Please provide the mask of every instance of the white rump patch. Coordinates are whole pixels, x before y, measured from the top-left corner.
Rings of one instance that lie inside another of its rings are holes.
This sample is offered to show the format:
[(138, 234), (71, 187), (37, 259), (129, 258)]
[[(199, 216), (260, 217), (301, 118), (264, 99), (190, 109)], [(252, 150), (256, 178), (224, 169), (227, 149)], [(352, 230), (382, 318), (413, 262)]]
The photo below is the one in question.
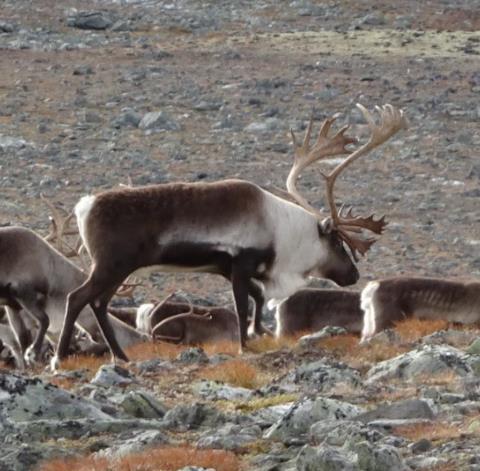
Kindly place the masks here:
[(81, 239), (88, 252), (90, 253), (89, 248), (86, 241), (86, 235), (85, 231), (86, 225), (86, 221), (89, 213), (95, 201), (96, 197), (92, 195), (88, 195), (83, 197), (82, 197), (76, 205), (74, 210)]
[(136, 320), (136, 328), (141, 332), (147, 334), (151, 333), (149, 318), (151, 313), (154, 308), (154, 303), (145, 303), (140, 305), (137, 309)]
[(376, 330), (376, 324), (375, 311), (374, 307), (373, 298), (379, 286), (379, 282), (375, 281), (373, 282), (369, 282), (366, 286), (362, 291), (360, 304), (364, 314), (363, 326), (362, 335), (360, 343), (363, 343), (367, 341), (375, 334)]

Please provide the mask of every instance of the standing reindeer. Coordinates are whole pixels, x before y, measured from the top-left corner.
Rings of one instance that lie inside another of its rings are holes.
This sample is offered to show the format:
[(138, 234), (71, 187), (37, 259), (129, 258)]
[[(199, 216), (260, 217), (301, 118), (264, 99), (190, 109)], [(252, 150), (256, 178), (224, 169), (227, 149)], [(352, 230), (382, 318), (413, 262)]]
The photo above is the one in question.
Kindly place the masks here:
[[(33, 231), (22, 227), (0, 227), (0, 304), (5, 306), (10, 327), (16, 339), (17, 349), (13, 352), (21, 368), (23, 363), (18, 361), (20, 351), (24, 353), (26, 361), (33, 362), (39, 358), (43, 342), (47, 331), (54, 344), (60, 334), (68, 293), (85, 282), (87, 276), (69, 260)], [(115, 333), (123, 347), (142, 341), (147, 341), (147, 337), (114, 317), (109, 315)], [(85, 306), (77, 320), (77, 325), (88, 334), (94, 342), (103, 343), (104, 341), (90, 306)], [(5, 332), (5, 336), (11, 344), (11, 337)]]
[(298, 291), (286, 300), (279, 304), (276, 309), (276, 337), (292, 335), (308, 331), (317, 331), (327, 326), (336, 326), (343, 327), (352, 333), (358, 334), (362, 331), (363, 321), (363, 313), (360, 307), (360, 293), (355, 291), (332, 289), (324, 289), (306, 288)]
[(239, 326), (241, 345), (245, 344), (247, 336), (248, 295), (261, 286), (266, 298), (276, 302), (289, 296), (306, 284), (309, 277), (329, 278), (341, 286), (353, 284), (360, 278), (357, 268), (342, 244), (347, 243), (356, 261), (356, 252), (365, 253), (374, 241), (360, 239), (357, 234), (362, 228), (380, 235), (386, 223), (372, 217), (353, 217), (351, 213), (338, 213), (333, 196), (334, 183), (340, 172), (355, 160), (387, 140), (407, 124), (403, 112), (389, 105), (379, 108), (380, 120), (379, 126), (365, 108), (358, 104), (372, 132), (369, 141), (360, 147), (325, 177), (331, 217), (324, 219), (298, 192), (295, 184), (301, 171), (315, 161), (337, 155), (351, 153), (344, 147), (357, 141), (344, 135), (347, 125), (330, 138), (328, 133), (335, 118), (327, 119), (323, 124), (315, 144), (309, 147), (313, 118), (309, 125), (302, 145), (298, 145), (294, 133), (295, 160), (287, 180), (287, 189), (298, 205), (280, 198), (248, 181), (226, 180), (209, 183), (173, 183), (134, 188), (106, 191), (95, 196), (85, 196), (76, 204), (75, 211), (82, 241), (93, 261), (88, 281), (69, 294), (62, 332), (52, 367), (56, 368), (67, 352), (74, 324), (80, 312), (87, 304), (91, 305), (114, 357), (129, 361), (116, 339), (107, 317), (107, 306), (115, 290), (129, 274), (143, 267), (154, 266), (163, 271), (190, 271), (216, 273), (228, 277), (231, 282)]
[(361, 307), (364, 313), (364, 324), (361, 342), (365, 342), (382, 330), (392, 326), (398, 321), (415, 316), (421, 319), (440, 319), (450, 322), (466, 324), (480, 322), (480, 282), (468, 282), (454, 281), (435, 278), (409, 277), (393, 277), (370, 282), (366, 285), (361, 294)]

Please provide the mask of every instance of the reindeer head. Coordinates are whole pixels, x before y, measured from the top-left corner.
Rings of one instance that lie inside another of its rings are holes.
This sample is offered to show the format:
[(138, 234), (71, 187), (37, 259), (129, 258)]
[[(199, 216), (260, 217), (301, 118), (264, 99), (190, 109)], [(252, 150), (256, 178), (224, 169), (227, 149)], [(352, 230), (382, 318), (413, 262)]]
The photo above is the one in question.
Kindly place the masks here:
[[(406, 127), (407, 122), (402, 110), (399, 110), (388, 104), (377, 108), (380, 116), (380, 124), (376, 124), (370, 112), (361, 105), (357, 105), (367, 122), (371, 132), (371, 136), (367, 143), (352, 152), (345, 147), (351, 144), (357, 143), (357, 139), (344, 135), (349, 126), (344, 126), (333, 137), (328, 137), (329, 130), (337, 116), (324, 120), (315, 144), (310, 146), (313, 117), (309, 122), (302, 145), (298, 143), (295, 134), (291, 131), (295, 151), (294, 162), (287, 179), (287, 191), (300, 206), (314, 215), (318, 220), (318, 230), (320, 242), (325, 246), (327, 256), (308, 275), (330, 279), (341, 286), (354, 285), (360, 276), (354, 262), (358, 262), (358, 254), (364, 255), (376, 239), (360, 237), (364, 230), (380, 235), (386, 225), (385, 218), (375, 219), (373, 214), (367, 217), (354, 216), (351, 208), (347, 210), (337, 210), (333, 195), (333, 189), (337, 177), (347, 166), (362, 155), (380, 145), (401, 129)], [(296, 181), (304, 168), (316, 161), (343, 154), (351, 154), (328, 174), (322, 174), (326, 183), (326, 194), (331, 213), (326, 219), (299, 193), (296, 187)], [(351, 258), (347, 252), (347, 246), (351, 254)]]

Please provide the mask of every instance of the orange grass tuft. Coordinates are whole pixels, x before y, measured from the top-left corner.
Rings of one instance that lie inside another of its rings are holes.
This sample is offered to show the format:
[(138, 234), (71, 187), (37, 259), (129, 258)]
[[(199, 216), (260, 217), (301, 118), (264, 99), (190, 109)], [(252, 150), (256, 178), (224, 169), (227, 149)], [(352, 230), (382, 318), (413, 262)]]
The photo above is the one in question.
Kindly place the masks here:
[(213, 468), (219, 471), (238, 471), (241, 463), (234, 453), (222, 450), (199, 450), (188, 447), (165, 447), (151, 449), (124, 457), (118, 460), (112, 461), (102, 458), (96, 459), (91, 456), (69, 460), (56, 460), (46, 463), (40, 467), (38, 471), (162, 471), (175, 471), (181, 468), (191, 465), (207, 468)]
[(404, 342), (412, 342), (417, 340), (422, 337), (447, 328), (448, 326), (448, 322), (440, 319), (432, 320), (423, 320), (416, 318), (411, 318), (400, 321), (395, 324), (395, 329)]
[(297, 345), (297, 337), (288, 336), (277, 338), (265, 335), (254, 339), (250, 340), (247, 345), (247, 349), (255, 353), (263, 353), (269, 351), (278, 350), (284, 347), (293, 348)]
[(378, 343), (363, 345), (359, 345), (359, 338), (351, 333), (346, 335), (342, 335), (330, 337), (320, 340), (317, 345), (319, 347), (329, 351), (339, 358), (355, 367), (360, 367), (364, 365), (386, 360), (392, 358), (408, 351), (408, 347), (389, 344)]
[(240, 352), (240, 347), (239, 343), (235, 342), (225, 341), (220, 341), (216, 342), (202, 344), (201, 346), (208, 355), (223, 354), (227, 354), (233, 356), (237, 356)]
[(208, 367), (204, 370), (201, 373), (202, 378), (223, 382), (234, 386), (238, 386), (248, 388), (253, 388), (258, 387), (260, 380), (258, 372), (256, 368), (245, 361), (238, 359), (234, 359), (214, 366)]
[(85, 369), (91, 371), (96, 371), (103, 365), (110, 362), (110, 355), (96, 356), (84, 354), (78, 354), (69, 356), (62, 361), (61, 365), (62, 369), (69, 370), (74, 370)]
[(171, 343), (158, 341), (160, 342), (150, 342), (140, 343), (130, 347), (126, 351), (128, 357), (132, 360), (140, 361), (155, 358), (174, 359), (184, 350), (188, 347)]

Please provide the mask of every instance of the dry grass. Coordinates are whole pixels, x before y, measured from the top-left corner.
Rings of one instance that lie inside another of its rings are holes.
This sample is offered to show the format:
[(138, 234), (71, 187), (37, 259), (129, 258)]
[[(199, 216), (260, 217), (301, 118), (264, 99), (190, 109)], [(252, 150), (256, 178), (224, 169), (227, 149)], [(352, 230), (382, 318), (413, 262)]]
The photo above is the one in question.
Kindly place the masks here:
[(449, 440), (455, 440), (464, 436), (463, 426), (451, 424), (447, 422), (435, 423), (422, 423), (396, 427), (392, 430), (395, 435), (399, 435), (412, 441), (417, 441), (423, 438), (425, 438), (433, 442), (443, 442)]
[(175, 471), (181, 468), (191, 465), (207, 468), (213, 468), (219, 471), (238, 471), (241, 463), (234, 453), (222, 450), (199, 450), (188, 447), (164, 447), (162, 448), (149, 449), (141, 453), (133, 454), (114, 461), (103, 458), (96, 459), (90, 456), (71, 460), (55, 460), (45, 464), (39, 468), (39, 471), (159, 471)]
[(420, 338), (441, 330), (448, 328), (448, 322), (444, 320), (423, 320), (416, 318), (409, 318), (401, 321), (395, 324), (395, 329), (398, 333), (404, 342), (414, 342)]
[(84, 369), (90, 372), (95, 372), (103, 365), (110, 362), (110, 355), (97, 356), (81, 354), (69, 356), (63, 360), (62, 359), (61, 365), (62, 369), (69, 370), (80, 370)]
[(255, 353), (261, 353), (278, 350), (284, 347), (294, 348), (297, 343), (299, 336), (287, 336), (278, 338), (265, 335), (249, 341), (247, 346), (249, 350)]
[(201, 377), (215, 381), (223, 382), (235, 386), (247, 388), (257, 388), (264, 382), (261, 373), (253, 366), (244, 360), (236, 359), (224, 362), (218, 365), (207, 367), (200, 373)]
[(352, 334), (347, 335), (333, 336), (320, 340), (317, 345), (321, 348), (330, 352), (335, 356), (344, 361), (357, 368), (361, 368), (382, 361), (395, 357), (409, 350), (406, 346), (402, 346), (390, 344), (378, 343), (374, 343), (366, 345), (360, 345), (358, 337)]
[(202, 344), (201, 346), (208, 355), (223, 354), (227, 354), (233, 356), (237, 356), (240, 352), (240, 348), (239, 343), (234, 343), (227, 341), (218, 341), (220, 342)]
[(159, 358), (171, 360), (175, 358), (184, 350), (189, 347), (165, 342), (145, 342), (129, 347), (126, 351), (128, 357), (132, 360), (139, 361), (148, 360), (154, 358)]

